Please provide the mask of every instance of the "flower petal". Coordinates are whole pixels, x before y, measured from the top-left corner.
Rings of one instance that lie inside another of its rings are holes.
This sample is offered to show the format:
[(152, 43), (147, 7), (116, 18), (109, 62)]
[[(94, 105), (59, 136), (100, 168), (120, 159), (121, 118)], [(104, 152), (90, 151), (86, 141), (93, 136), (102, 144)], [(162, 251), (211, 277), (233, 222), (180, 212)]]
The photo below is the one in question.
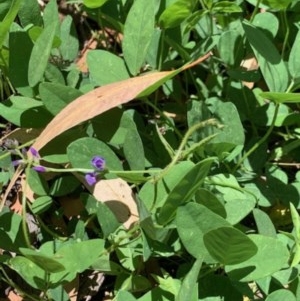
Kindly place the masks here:
[(103, 171), (105, 168), (106, 162), (104, 158), (100, 156), (94, 156), (91, 161), (92, 165), (97, 169), (101, 171)]
[(30, 147), (29, 150), (33, 157), (38, 158), (40, 158), (39, 152), (34, 148), (32, 147)]
[(43, 166), (33, 166), (32, 169), (38, 172), (46, 172), (46, 168)]
[(85, 179), (88, 184), (88, 185), (93, 186), (97, 181), (97, 177), (96, 173), (88, 173), (85, 175)]

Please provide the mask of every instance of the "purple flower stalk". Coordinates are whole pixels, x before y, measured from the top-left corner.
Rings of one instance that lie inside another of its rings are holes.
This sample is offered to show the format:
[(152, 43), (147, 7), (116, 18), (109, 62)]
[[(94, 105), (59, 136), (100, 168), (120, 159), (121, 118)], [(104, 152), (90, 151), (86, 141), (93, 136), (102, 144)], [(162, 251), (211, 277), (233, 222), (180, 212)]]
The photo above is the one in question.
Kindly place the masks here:
[(88, 184), (88, 185), (93, 186), (97, 181), (97, 175), (94, 171), (93, 173), (88, 173), (85, 175), (85, 179)]
[(32, 169), (38, 172), (46, 172), (46, 168), (43, 166), (35, 166), (33, 167), (32, 168)]
[(103, 171), (105, 168), (106, 162), (104, 158), (99, 156), (94, 156), (91, 161), (92, 165), (97, 169), (101, 171)]

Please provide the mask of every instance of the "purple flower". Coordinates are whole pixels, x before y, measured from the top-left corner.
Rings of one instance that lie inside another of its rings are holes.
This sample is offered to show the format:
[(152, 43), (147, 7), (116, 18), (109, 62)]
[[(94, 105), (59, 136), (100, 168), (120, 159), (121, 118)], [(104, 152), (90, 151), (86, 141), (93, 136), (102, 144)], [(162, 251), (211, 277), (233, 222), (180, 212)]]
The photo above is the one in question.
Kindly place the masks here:
[(101, 171), (103, 171), (105, 168), (106, 162), (104, 158), (99, 156), (94, 156), (91, 161), (92, 165), (97, 169)]
[(94, 171), (93, 173), (88, 173), (85, 175), (85, 179), (88, 184), (88, 185), (93, 186), (97, 181), (97, 175)]
[(40, 158), (39, 152), (34, 148), (32, 147), (30, 147), (29, 150), (34, 158)]
[(38, 172), (46, 172), (46, 168), (43, 166), (35, 166), (33, 167), (32, 168), (32, 169)]

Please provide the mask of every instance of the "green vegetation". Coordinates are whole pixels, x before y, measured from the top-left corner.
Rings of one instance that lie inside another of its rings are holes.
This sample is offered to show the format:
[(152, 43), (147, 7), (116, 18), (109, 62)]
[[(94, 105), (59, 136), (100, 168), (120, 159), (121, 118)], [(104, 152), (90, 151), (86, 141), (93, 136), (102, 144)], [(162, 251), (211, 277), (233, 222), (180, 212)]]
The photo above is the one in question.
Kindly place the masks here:
[[(88, 276), (103, 273), (104, 285), (96, 290), (98, 301), (107, 293), (115, 301), (205, 301), (238, 300), (295, 301), (300, 299), (300, 171), (300, 63), (300, 0), (225, 1), (205, 0), (67, 0), (67, 14), (60, 16), (57, 1), (51, 0), (42, 10), (36, 0), (0, 0), (0, 121), (2, 130), (0, 157), (0, 186), (2, 190), (0, 208), (0, 292), (9, 286), (26, 300), (84, 300), (79, 288)], [(91, 286), (86, 286), (87, 294), (92, 295)]]

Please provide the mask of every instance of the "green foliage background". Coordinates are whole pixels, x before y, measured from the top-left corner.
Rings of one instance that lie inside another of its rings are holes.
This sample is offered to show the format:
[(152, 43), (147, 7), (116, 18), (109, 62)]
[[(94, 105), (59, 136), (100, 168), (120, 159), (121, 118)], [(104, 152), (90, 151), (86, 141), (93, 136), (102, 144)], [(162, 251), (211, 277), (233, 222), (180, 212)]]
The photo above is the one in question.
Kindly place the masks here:
[[(291, 301), (300, 299), (300, 224), (298, 211), (300, 207), (300, 116), (299, 112), (300, 94), (300, 0), (225, 1), (205, 0), (88, 0), (67, 2), (82, 19), (86, 30), (98, 44), (97, 49), (88, 51), (86, 61), (88, 73), (81, 72), (76, 64), (84, 41), (71, 15), (60, 18), (56, 1), (50, 0), (42, 12), (36, 0), (1, 0), (0, 5), (0, 88), (1, 96), (0, 107), (1, 127), (5, 128), (8, 122), (22, 134), (1, 137), (0, 166), (0, 186), (3, 190), (0, 217), (0, 286), (10, 285), (27, 300), (70, 300), (65, 287), (78, 275), (89, 270), (103, 272), (110, 281), (110, 291), (116, 301), (154, 301), (158, 300), (193, 301), (246, 300)], [(153, 72), (176, 70), (143, 92), (133, 102), (118, 106), (61, 134), (42, 149), (39, 157), (32, 159), (24, 153), (39, 135), (27, 136), (27, 130), (45, 128), (51, 120), (81, 96), (97, 87), (116, 83)], [(129, 184), (138, 209), (139, 220), (128, 229), (122, 223), (111, 208), (96, 198), (84, 179), (85, 173), (96, 173), (99, 181), (121, 178)], [(14, 173), (26, 173), (22, 202), (23, 216), (12, 211), (4, 198), (6, 185), (15, 180)], [(59, 201), (61, 197), (80, 200), (82, 206), (80, 213), (67, 220)], [(102, 172), (93, 169), (91, 158), (101, 155), (106, 161), (106, 169)], [(200, 64), (184, 71), (181, 67), (210, 52), (211, 56)], [(39, 230), (30, 234), (26, 212), (33, 216)], [(34, 192), (34, 203), (26, 199), (26, 185)], [(31, 167), (44, 166), (46, 173), (40, 173)], [(62, 226), (53, 224), (53, 217), (64, 222)], [(27, 285), (19, 285), (17, 278), (22, 278)], [(17, 159), (23, 160), (17, 168), (13, 162)]]

